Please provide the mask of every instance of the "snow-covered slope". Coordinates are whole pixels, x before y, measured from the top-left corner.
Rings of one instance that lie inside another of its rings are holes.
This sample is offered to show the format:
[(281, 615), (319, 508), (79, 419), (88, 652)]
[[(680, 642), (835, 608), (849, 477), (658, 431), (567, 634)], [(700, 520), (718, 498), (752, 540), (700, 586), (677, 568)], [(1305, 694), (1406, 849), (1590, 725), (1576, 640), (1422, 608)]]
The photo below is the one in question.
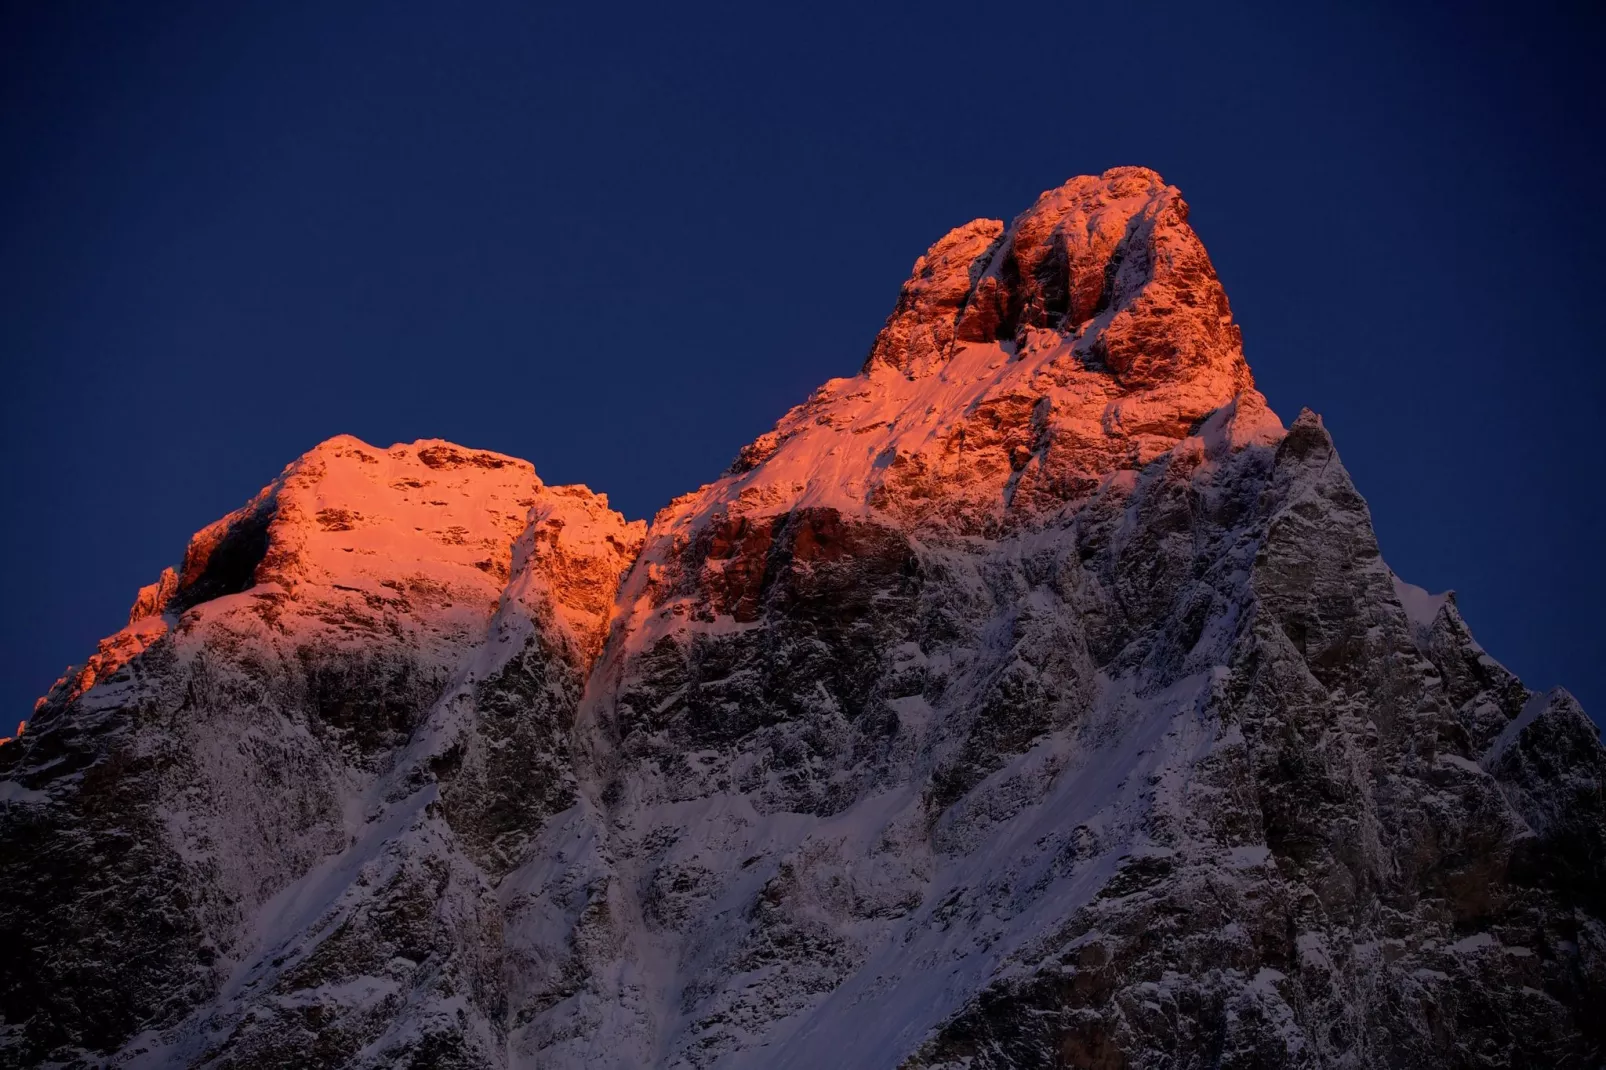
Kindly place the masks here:
[(1381, 560), (1365, 507), (1314, 414), (1284, 428), (1254, 389), (1227, 302), (1177, 191), (1143, 168), (1121, 168), (1049, 191), (1010, 225), (981, 219), (951, 232), (921, 258), (859, 376), (827, 383), (706, 486), (633, 526), (585, 489), (544, 487), (524, 463), (435, 442), (378, 450), (348, 438), (320, 445), (243, 509), (196, 536), (182, 568), (141, 592), (131, 624), (45, 699), (25, 736), (0, 748), (1, 941), (22, 951), (0, 968), (0, 1050), (12, 1061), (158, 1066), (851, 1067), (1594, 1065), (1606, 1039), (1591, 1009), (1606, 1000), (1606, 750), (1567, 693), (1532, 694), (1475, 644), (1453, 602), (1400, 581)]

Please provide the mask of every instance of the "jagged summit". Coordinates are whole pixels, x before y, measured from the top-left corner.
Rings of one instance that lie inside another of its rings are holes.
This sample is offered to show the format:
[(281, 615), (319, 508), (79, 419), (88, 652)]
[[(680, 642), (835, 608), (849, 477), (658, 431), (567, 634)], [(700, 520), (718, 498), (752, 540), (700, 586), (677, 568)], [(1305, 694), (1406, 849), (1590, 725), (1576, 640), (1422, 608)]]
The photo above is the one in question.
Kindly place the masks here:
[(981, 219), (949, 233), (920, 258), (859, 376), (831, 381), (742, 452), (733, 469), (642, 522), (628, 522), (588, 488), (545, 486), (526, 462), (433, 439), (381, 449), (342, 435), (311, 449), (242, 508), (196, 534), (179, 566), (139, 593), (128, 624), (42, 702), (28, 729), (0, 752), (0, 1064), (166, 1068), (345, 1067), (987, 1070), (1034, 1067), (1596, 1066), (1606, 1045), (1606, 748), (1569, 694), (1532, 692), (1475, 643), (1452, 598), (1412, 587), (1384, 564), (1366, 507), (1319, 418), (1305, 410), (1286, 431), (1254, 389), (1225, 297), (1176, 190), (1145, 168), (1119, 168), (1049, 190), (1010, 224)]
[(512, 576), (515, 544), (528, 526), (532, 509), (567, 511), (577, 501), (608, 522), (602, 526), (626, 544), (630, 525), (607, 508), (607, 498), (584, 487), (546, 487), (528, 461), (432, 438), (379, 449), (351, 435), (337, 435), (318, 444), (290, 464), (244, 506), (195, 533), (179, 565), (137, 593), (126, 628), (107, 638), (84, 666), (69, 671), (47, 697), (79, 694), (118, 669), (171, 629), (189, 630), (211, 615), (226, 614), (240, 626), (340, 644), (405, 633), (415, 642), (446, 657), (481, 630)]
[[(270, 582), (287, 594), (303, 583), (335, 577), (354, 579), (380, 557), (385, 570), (414, 567), (448, 576), (452, 565), (461, 565), (470, 541), (487, 553), (522, 530), (523, 517), (543, 485), (528, 462), (490, 452), (469, 450), (435, 438), (378, 449), (350, 435), (338, 435), (319, 444), (291, 463), (245, 506), (203, 529), (190, 540), (180, 567), (140, 593), (130, 617), (181, 611), (207, 601)], [(479, 570), (507, 573), (506, 546), (501, 560)]]
[(981, 219), (950, 232), (919, 259), (860, 376), (830, 381), (742, 452), (727, 478), (672, 507), (688, 522), (718, 509), (772, 513), (807, 504), (888, 517), (902, 524), (962, 534), (990, 533), (1041, 517), (1089, 495), (1119, 470), (1137, 470), (1199, 431), (1210, 415), (1221, 414), (1216, 438), (1233, 448), (1276, 439), (1282, 428), (1254, 387), (1226, 298), (1177, 190), (1145, 168), (1118, 168), (1047, 191), (1009, 226)]
[[(960, 343), (1009, 342), (1019, 349), (1034, 343), (1030, 332), (1048, 330), (1064, 338), (1087, 339), (1077, 354), (1084, 364), (1106, 370), (1128, 387), (1188, 374), (1208, 365), (1239, 389), (1252, 386), (1228, 303), (1204, 249), (1187, 223), (1188, 209), (1179, 192), (1146, 167), (1123, 167), (1073, 179), (1044, 193), (1007, 228), (997, 220), (975, 220), (941, 238), (917, 263), (890, 319), (873, 346), (865, 369), (883, 363), (913, 376), (929, 374)], [(1145, 321), (1135, 335), (1134, 321)]]

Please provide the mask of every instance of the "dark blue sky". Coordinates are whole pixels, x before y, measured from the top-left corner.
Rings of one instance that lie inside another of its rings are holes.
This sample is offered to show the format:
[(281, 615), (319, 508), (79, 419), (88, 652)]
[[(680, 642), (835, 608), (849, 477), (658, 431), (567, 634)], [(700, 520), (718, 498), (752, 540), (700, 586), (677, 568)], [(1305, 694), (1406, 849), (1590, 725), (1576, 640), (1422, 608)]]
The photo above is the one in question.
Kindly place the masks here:
[(1306, 405), (1322, 413), (1374, 514), (1386, 557), (1410, 581), (1455, 590), (1482, 643), (1536, 687), (1566, 683), (1599, 718), (1606, 713), (1606, 569), (1600, 452), (1603, 370), (1603, 32), (1589, 5), (1419, 8), (1116, 4), (727, 7), (507, 4), (34, 4), (5, 6), (0, 33), (0, 316), (5, 447), (0, 702), (19, 720), (60, 671), (121, 624), (136, 588), (179, 557), (190, 532), (239, 504), (317, 440), (345, 431), (379, 444), (436, 435), (529, 458), (548, 482), (585, 481), (635, 518), (717, 474), (742, 445), (825, 378), (855, 372), (917, 254), (950, 227), (981, 215), (1009, 217), (1066, 177), (1127, 163), (1150, 165), (1181, 187), (1231, 296), (1260, 386), (1286, 421)]

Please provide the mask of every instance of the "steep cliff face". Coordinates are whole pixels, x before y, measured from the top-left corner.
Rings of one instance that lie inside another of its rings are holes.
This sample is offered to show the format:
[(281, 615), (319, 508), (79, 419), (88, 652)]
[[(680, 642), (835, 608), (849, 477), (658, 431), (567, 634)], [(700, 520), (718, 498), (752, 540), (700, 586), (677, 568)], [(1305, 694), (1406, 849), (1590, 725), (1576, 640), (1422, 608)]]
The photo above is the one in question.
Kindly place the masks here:
[(1592, 1008), (1606, 1004), (1606, 749), (1567, 693), (1532, 694), (1474, 643), (1453, 602), (1399, 581), (1382, 561), (1365, 507), (1316, 416), (1305, 412), (1286, 431), (1254, 389), (1227, 301), (1176, 189), (1136, 167), (1050, 190), (1010, 225), (981, 219), (947, 235), (921, 258), (859, 376), (830, 382), (742, 452), (726, 475), (633, 526), (584, 488), (545, 488), (524, 463), (435, 442), (377, 450), (347, 438), (324, 443), (243, 509), (196, 536), (182, 567), (141, 592), (130, 624), (45, 699), (26, 735), (0, 748), (5, 946), (27, 949), (0, 968), (5, 1057), (160, 1066), (837, 1067), (1595, 1065), (1606, 1045)]

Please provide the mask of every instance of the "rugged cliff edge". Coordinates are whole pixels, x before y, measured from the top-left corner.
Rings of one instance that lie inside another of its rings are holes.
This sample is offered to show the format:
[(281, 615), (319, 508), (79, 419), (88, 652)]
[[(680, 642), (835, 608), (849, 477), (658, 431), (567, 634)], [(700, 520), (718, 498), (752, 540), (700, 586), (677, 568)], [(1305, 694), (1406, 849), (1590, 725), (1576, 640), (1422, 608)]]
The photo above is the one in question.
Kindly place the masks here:
[(1121, 168), (1050, 190), (1010, 225), (981, 219), (949, 233), (919, 260), (860, 375), (827, 383), (706, 486), (632, 525), (585, 488), (544, 486), (525, 462), (434, 441), (380, 450), (346, 437), (324, 442), (244, 507), (195, 536), (181, 566), (140, 592), (129, 623), (42, 700), (25, 735), (0, 747), (0, 1060), (4, 1065), (618, 1067), (1598, 1066), (1606, 1050), (1606, 749), (1570, 695), (1531, 693), (1475, 644), (1453, 603), (1398, 580), (1381, 559), (1367, 512), (1318, 418), (1305, 412), (1286, 431), (1255, 390), (1229, 306), (1178, 192), (1144, 169)]

